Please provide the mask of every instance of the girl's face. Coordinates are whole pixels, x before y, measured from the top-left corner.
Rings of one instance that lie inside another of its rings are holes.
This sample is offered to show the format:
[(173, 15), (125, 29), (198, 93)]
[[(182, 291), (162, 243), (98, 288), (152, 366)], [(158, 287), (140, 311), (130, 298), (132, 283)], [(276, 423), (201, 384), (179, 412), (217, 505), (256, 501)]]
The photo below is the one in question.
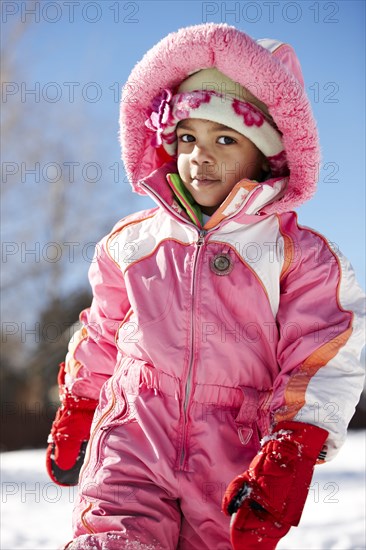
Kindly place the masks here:
[(252, 180), (259, 179), (262, 173), (267, 167), (266, 158), (250, 140), (241, 134), (221, 124), (203, 119), (185, 119), (177, 124), (177, 162), (179, 174), (185, 186), (199, 205), (204, 213), (211, 215), (225, 199), (237, 182), (244, 178)]

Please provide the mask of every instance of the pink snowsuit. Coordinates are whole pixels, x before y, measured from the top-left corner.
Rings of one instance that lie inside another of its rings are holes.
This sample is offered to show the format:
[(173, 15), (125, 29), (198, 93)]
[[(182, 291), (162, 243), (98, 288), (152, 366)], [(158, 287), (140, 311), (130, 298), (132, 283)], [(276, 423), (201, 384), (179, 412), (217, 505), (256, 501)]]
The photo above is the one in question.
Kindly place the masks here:
[[(219, 508), (227, 484), (246, 468), (258, 450), (260, 439), (276, 421), (288, 419), (315, 424), (329, 431), (326, 461), (334, 456), (342, 444), (362, 388), (363, 374), (358, 355), (362, 342), (363, 297), (347, 260), (316, 232), (298, 225), (296, 214), (289, 210), (314, 194), (319, 163), (318, 137), (297, 60), (291, 47), (269, 40), (257, 43), (243, 33), (228, 25), (206, 24), (180, 30), (162, 40), (136, 65), (123, 91), (121, 136), (125, 166), (136, 191), (152, 196), (158, 207), (123, 218), (97, 247), (89, 275), (94, 295), (92, 306), (81, 314), (82, 327), (71, 341), (66, 361), (74, 395), (100, 398), (81, 475), (79, 497), (74, 510), (74, 548), (193, 550), (230, 550), (229, 520)], [(167, 184), (167, 174), (177, 172), (174, 160), (166, 163), (150, 145), (151, 134), (144, 124), (152, 99), (164, 88), (175, 88), (188, 74), (212, 66), (244, 86), (265, 103), (283, 136), (291, 175), (255, 184), (246, 180), (240, 181), (204, 227), (194, 226)]]

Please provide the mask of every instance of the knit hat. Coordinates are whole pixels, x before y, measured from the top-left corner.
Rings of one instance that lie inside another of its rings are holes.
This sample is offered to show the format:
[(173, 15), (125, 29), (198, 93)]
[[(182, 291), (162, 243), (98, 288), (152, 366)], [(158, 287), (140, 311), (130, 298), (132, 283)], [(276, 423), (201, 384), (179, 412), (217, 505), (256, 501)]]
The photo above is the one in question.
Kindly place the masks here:
[(252, 141), (268, 160), (272, 177), (283, 175), (286, 169), (286, 157), (280, 134), (270, 115), (266, 106), (244, 87), (230, 79), (215, 68), (201, 70), (191, 75), (181, 83), (175, 95), (170, 89), (165, 89), (152, 102), (152, 112), (149, 118), (145, 121), (145, 125), (154, 132), (151, 143), (154, 147), (162, 147), (171, 157), (175, 155), (177, 146), (176, 127), (179, 121), (189, 118), (208, 120), (225, 125), (240, 133)]

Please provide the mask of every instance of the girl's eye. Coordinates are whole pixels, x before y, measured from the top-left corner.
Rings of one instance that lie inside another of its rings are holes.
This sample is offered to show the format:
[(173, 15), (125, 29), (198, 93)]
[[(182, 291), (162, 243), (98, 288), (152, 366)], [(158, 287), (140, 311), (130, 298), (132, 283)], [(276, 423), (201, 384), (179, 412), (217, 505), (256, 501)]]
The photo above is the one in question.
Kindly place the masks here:
[(218, 139), (218, 143), (226, 145), (228, 145), (236, 142), (235, 139), (228, 136), (220, 136)]
[(193, 136), (189, 134), (183, 134), (177, 137), (181, 141), (186, 143), (194, 141), (194, 136)]

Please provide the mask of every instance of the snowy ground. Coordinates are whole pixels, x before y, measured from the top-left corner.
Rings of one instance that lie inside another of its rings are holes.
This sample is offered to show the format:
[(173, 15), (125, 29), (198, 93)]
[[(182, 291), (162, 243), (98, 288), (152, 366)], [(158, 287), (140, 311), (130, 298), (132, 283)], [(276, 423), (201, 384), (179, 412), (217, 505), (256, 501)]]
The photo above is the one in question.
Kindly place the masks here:
[[(365, 549), (366, 534), (365, 529), (365, 432), (351, 432), (345, 445), (338, 456), (333, 462), (318, 467), (313, 482), (300, 527), (294, 530), (278, 545), (278, 550), (358, 550)], [(34, 549), (56, 550), (62, 543), (71, 540), (71, 512), (76, 493), (76, 488), (61, 488), (50, 482), (45, 472), (43, 450), (1, 453), (1, 487), (2, 491), (1, 506), (1, 550)]]

